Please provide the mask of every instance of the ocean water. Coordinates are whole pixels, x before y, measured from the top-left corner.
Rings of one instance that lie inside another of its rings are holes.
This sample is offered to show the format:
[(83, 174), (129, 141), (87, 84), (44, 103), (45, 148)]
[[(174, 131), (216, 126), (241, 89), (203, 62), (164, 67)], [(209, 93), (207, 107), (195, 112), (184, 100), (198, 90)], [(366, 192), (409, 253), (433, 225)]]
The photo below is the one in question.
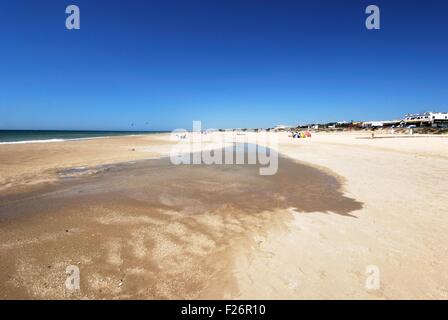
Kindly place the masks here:
[(69, 140), (76, 140), (85, 139), (114, 136), (137, 135), (157, 133), (162, 133), (159, 131), (73, 131), (51, 130), (0, 130), (0, 144), (30, 143), (38, 143), (53, 142)]

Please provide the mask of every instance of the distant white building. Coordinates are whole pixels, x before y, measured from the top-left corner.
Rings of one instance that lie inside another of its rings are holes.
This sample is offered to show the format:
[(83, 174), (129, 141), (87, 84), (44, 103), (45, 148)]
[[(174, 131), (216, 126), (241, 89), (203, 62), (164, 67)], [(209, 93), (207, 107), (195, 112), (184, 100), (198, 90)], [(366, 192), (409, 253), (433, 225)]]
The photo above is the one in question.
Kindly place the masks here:
[(362, 123), (362, 127), (367, 128), (373, 128), (390, 127), (399, 125), (401, 122), (401, 120), (386, 120), (384, 121), (370, 121), (364, 122)]
[(374, 127), (383, 127), (386, 121), (366, 121), (368, 122), (363, 122), (363, 125), (361, 126), (369, 128)]
[(425, 125), (430, 125), (435, 127), (440, 126), (448, 126), (448, 112), (423, 112), (425, 113), (409, 114), (405, 115), (405, 117), (402, 121), (402, 123), (407, 125), (409, 124), (420, 125), (424, 126)]
[(273, 131), (286, 131), (292, 128), (292, 126), (282, 125), (280, 124), (273, 128)]

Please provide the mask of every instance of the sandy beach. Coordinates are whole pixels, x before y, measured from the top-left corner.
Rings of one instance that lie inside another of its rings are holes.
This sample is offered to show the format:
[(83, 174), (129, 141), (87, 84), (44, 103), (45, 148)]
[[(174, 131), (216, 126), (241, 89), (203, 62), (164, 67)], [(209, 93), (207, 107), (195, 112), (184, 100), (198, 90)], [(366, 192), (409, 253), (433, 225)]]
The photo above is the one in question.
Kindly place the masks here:
[[(448, 256), (445, 244), (448, 240), (447, 204), (448, 136), (378, 135), (372, 140), (366, 132), (330, 134), (318, 133), (307, 139), (292, 139), (285, 133), (241, 133), (238, 139), (263, 135), (276, 135), (280, 156), (278, 173), (272, 176), (260, 176), (254, 165), (173, 166), (167, 158), (175, 142), (166, 134), (118, 137), (49, 143), (0, 145), (0, 299), (45, 299), (212, 299), (448, 299)], [(71, 264), (80, 268), (81, 289), (73, 292), (65, 289), (66, 269)], [(380, 287), (374, 289), (367, 287), (369, 265), (380, 271)], [(208, 142), (202, 148), (217, 148), (214, 142)], [(215, 137), (231, 134), (215, 132)]]

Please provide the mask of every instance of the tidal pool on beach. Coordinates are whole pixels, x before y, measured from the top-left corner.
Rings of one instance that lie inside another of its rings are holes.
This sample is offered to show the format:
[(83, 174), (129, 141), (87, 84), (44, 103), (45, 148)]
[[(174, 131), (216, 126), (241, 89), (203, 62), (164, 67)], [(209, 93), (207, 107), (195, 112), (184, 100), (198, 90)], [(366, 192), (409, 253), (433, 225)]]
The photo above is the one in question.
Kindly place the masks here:
[[(259, 175), (259, 165), (173, 165), (168, 158), (139, 161), (107, 166), (107, 170), (96, 170), (95, 174), (81, 175), (39, 188), (30, 192), (0, 197), (0, 298), (179, 298), (220, 297), (221, 293), (236, 290), (232, 281), (232, 258), (234, 250), (245, 250), (251, 248), (254, 234), (262, 233), (272, 228), (284, 228), (291, 217), (290, 208), (299, 213), (318, 212), (341, 215), (341, 218), (354, 218), (353, 212), (361, 208), (362, 204), (343, 195), (341, 182), (337, 178), (320, 170), (280, 156), (278, 162), (278, 172), (274, 175)], [(64, 287), (66, 265), (78, 265), (82, 272), (80, 293), (68, 293)], [(77, 169), (68, 173), (78, 173)]]

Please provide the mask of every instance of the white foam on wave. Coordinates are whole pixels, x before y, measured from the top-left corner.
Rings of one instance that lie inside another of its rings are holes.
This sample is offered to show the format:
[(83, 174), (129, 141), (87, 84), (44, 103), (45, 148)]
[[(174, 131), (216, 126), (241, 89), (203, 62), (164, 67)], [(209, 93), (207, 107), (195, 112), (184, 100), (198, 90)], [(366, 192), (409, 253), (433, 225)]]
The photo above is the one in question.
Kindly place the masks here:
[(42, 143), (53, 142), (57, 142), (64, 141), (64, 139), (49, 139), (45, 140), (37, 140), (19, 141), (1, 142), (0, 141), (0, 145), (9, 144), (19, 144), (36, 143)]
[(15, 141), (4, 142), (0, 142), (0, 145), (17, 144), (25, 144), (44, 143), (59, 142), (68, 141), (72, 141), (87, 140), (104, 138), (108, 138), (110, 136), (106, 136), (102, 137), (93, 137), (83, 138), (63, 139), (49, 139), (35, 140)]
[[(45, 143), (58, 142), (69, 141), (90, 140), (95, 139), (99, 139), (115, 137), (125, 137), (142, 136), (145, 134), (128, 134), (126, 135), (117, 135), (92, 137), (78, 138), (64, 139), (58, 138), (48, 139), (34, 140), (14, 141), (0, 142), (0, 145), (17, 144), (24, 144)], [(152, 133), (148, 133), (146, 134), (150, 134)]]

